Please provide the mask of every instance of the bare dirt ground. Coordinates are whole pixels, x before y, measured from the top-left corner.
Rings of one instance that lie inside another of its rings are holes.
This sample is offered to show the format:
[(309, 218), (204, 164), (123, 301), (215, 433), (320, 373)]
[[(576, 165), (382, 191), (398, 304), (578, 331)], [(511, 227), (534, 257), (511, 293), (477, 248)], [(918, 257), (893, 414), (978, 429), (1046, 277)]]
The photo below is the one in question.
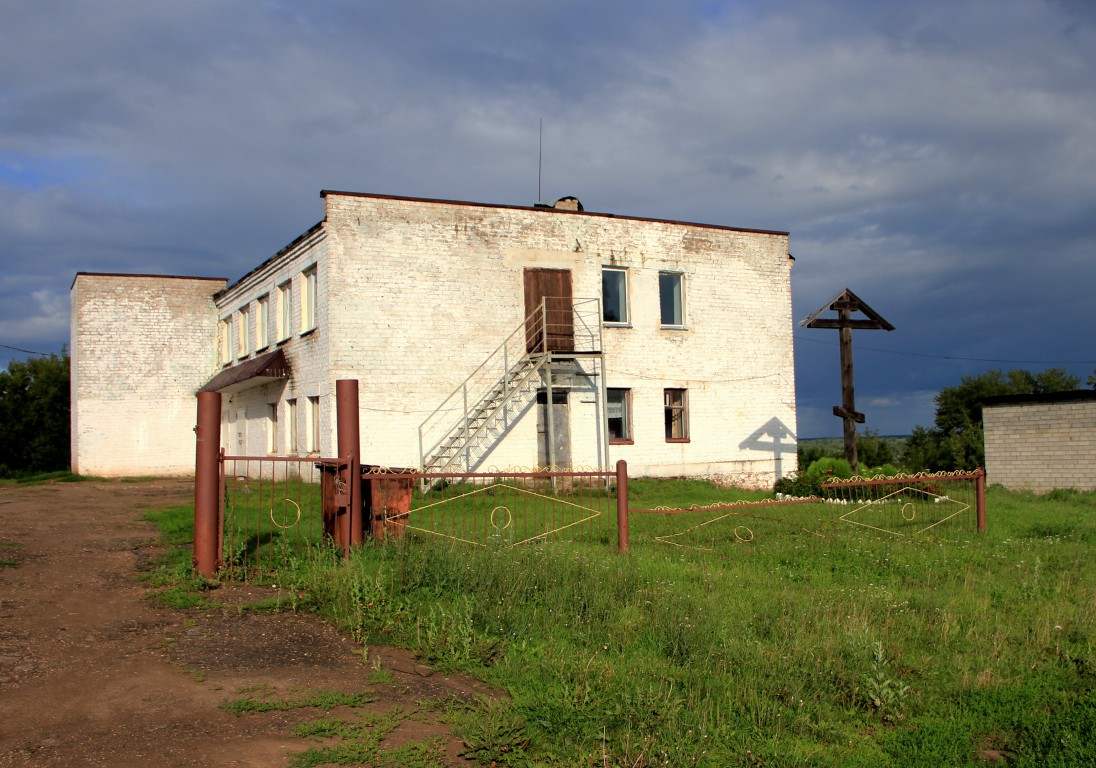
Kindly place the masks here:
[[(165, 608), (148, 598), (151, 589), (141, 578), (162, 552), (154, 527), (140, 518), (144, 511), (192, 500), (193, 481), (162, 479), (138, 482), (57, 483), (24, 487), (0, 486), (0, 766), (284, 766), (290, 755), (315, 744), (289, 736), (294, 725), (324, 713), (302, 709), (235, 716), (220, 706), (249, 690), (283, 698), (318, 689), (370, 693), (379, 699), (369, 707), (382, 711), (452, 695), (467, 699), (487, 689), (472, 680), (432, 673), (404, 651), (371, 647), (369, 665), (349, 637), (311, 615), (284, 613), (272, 615), (240, 610), (239, 606), (272, 596), (271, 587), (225, 586), (211, 594), (223, 607), (187, 611)], [(436, 735), (445, 739), (448, 765), (468, 765), (457, 757), (460, 745), (432, 714), (405, 719), (385, 744), (395, 745)], [(377, 658), (393, 681), (379, 686), (369, 682)]]

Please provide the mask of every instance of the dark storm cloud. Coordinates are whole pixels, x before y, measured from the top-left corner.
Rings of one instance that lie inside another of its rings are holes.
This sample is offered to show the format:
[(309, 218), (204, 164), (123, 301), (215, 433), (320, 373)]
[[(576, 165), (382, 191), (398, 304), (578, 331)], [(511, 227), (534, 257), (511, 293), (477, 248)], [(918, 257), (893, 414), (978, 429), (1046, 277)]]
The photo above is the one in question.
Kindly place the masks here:
[[(527, 204), (536, 198), (538, 123), (544, 117), (543, 197), (577, 194), (591, 210), (792, 231), (795, 317), (803, 317), (847, 285), (899, 327), (894, 333), (857, 333), (857, 384), (872, 428), (895, 433), (932, 420), (931, 393), (999, 360), (1095, 360), (1090, 290), (1096, 282), (1096, 17), (1090, 3), (1017, 0), (912, 3), (779, 1), (722, 3), (298, 2), (46, 2), (4, 2), (0, 71), (0, 345), (57, 348), (67, 339), (67, 289), (76, 270), (207, 274), (233, 278), (277, 250), (323, 215), (317, 192), (325, 188)], [(837, 401), (836, 340), (818, 331), (796, 330), (801, 435), (835, 433), (840, 426), (828, 410)], [(1084, 379), (1096, 363), (1069, 368)]]

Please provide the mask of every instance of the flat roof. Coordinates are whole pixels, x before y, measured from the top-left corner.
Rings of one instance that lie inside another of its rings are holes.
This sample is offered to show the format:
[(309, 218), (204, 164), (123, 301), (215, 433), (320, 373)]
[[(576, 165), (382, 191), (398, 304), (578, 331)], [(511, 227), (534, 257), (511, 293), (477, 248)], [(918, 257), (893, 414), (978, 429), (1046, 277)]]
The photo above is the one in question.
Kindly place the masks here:
[(526, 206), (507, 204), (494, 204), (452, 200), (330, 190), (320, 191), (321, 198), (330, 195), (433, 204), (438, 204), (510, 210), (518, 210), (545, 213), (627, 220), (724, 230), (748, 233), (786, 236), (790, 233), (785, 231), (745, 228), (685, 221), (621, 215), (606, 213), (594, 212), (587, 210), (577, 211), (555, 208), (549, 205), (538, 205)]
[(1000, 405), (1067, 402), (1090, 400), (1096, 400), (1096, 390), (1073, 390), (1069, 391), (1034, 394), (1001, 395), (988, 397), (982, 400), (983, 406), (990, 407)]
[(151, 278), (158, 279), (200, 280), (221, 281), (227, 283), (228, 278), (222, 277), (194, 276), (187, 276), (160, 274), (136, 273), (91, 272), (83, 271), (78, 271), (74, 277), (73, 281), (70, 287), (74, 286), (76, 279), (81, 276), (106, 277)]

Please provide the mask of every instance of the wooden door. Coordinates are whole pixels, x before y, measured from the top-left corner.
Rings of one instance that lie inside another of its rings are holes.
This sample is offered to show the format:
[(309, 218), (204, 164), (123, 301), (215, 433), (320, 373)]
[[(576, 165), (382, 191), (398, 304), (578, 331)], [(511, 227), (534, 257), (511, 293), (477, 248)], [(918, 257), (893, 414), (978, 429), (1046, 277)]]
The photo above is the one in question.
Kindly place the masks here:
[[(571, 469), (570, 422), (569, 415), (568, 392), (564, 390), (552, 390), (552, 435), (549, 434), (548, 403), (547, 390), (540, 390), (537, 395), (538, 468), (551, 466), (554, 457), (554, 468)], [(552, 451), (548, 451), (551, 437)]]
[[(570, 352), (574, 350), (574, 334), (572, 310), (573, 301), (571, 271), (566, 269), (526, 268), (524, 272), (524, 295), (525, 301), (527, 348), (527, 352)], [(540, 312), (543, 300), (545, 313)]]

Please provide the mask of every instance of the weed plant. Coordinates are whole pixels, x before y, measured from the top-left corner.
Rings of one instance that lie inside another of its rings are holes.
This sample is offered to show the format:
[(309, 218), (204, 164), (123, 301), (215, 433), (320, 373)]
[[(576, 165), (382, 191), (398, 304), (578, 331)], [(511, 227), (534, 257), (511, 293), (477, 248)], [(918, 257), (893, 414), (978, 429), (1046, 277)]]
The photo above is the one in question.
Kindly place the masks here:
[[(989, 531), (948, 538), (883, 539), (862, 531), (828, 538), (824, 546), (774, 535), (709, 551), (676, 548), (648, 541), (621, 556), (604, 547), (544, 544), (519, 547), (450, 547), (413, 542), (363, 547), (348, 561), (313, 560), (278, 578), (307, 594), (309, 604), (364, 642), (409, 646), (442, 671), (465, 670), (508, 692), (508, 699), (480, 703), (473, 716), (457, 717), (472, 757), (485, 764), (564, 766), (977, 766), (989, 752), (1007, 754), (1010, 766), (1096, 766), (1096, 658), (1094, 654), (1096, 494), (1060, 492), (1039, 497), (992, 488), (988, 497)], [(681, 490), (635, 482), (632, 506), (682, 505)], [(727, 492), (705, 487), (693, 503), (723, 501)]]

